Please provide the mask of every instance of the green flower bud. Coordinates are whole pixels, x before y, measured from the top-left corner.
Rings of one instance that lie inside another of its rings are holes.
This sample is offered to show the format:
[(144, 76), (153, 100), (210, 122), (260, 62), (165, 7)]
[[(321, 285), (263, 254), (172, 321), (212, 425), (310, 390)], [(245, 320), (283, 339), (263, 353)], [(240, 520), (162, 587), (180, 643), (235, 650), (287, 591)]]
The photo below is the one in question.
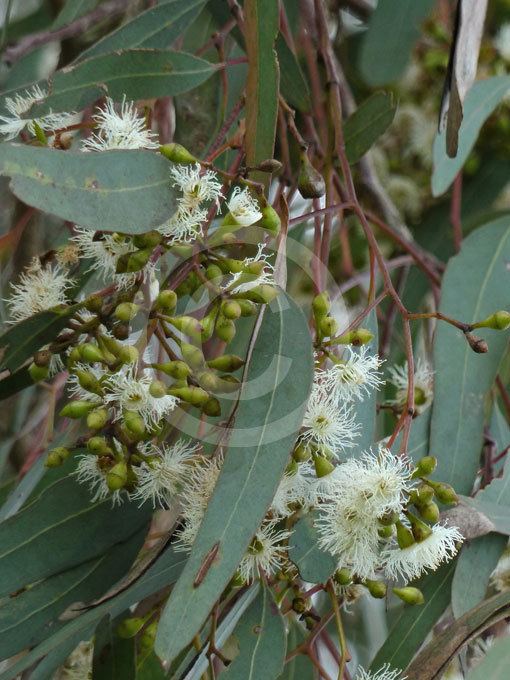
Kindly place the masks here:
[(276, 236), (279, 234), (281, 227), (281, 221), (279, 216), (275, 209), (272, 206), (268, 205), (261, 209), (262, 217), (257, 224), (259, 226), (274, 236)]
[(324, 291), (314, 297), (312, 303), (312, 308), (316, 319), (320, 320), (329, 313), (331, 306), (330, 298), (327, 291)]
[(114, 491), (118, 490), (122, 488), (126, 485), (127, 479), (127, 467), (126, 462), (122, 461), (115, 464), (108, 472), (106, 476), (106, 480), (108, 487), (110, 491)]
[(182, 259), (188, 259), (193, 254), (193, 249), (192, 245), (175, 243), (171, 246), (170, 251), (174, 254)]
[(416, 542), (421, 542), (430, 537), (432, 533), (432, 529), (426, 524), (413, 514), (409, 511), (405, 513), (410, 522), (413, 536)]
[(217, 388), (217, 393), (229, 393), (236, 392), (240, 388), (241, 382), (234, 376), (226, 374), (227, 375), (221, 375)]
[(145, 655), (149, 653), (153, 650), (156, 636), (157, 633), (158, 621), (154, 621), (145, 629), (143, 633), (139, 638), (138, 642), (141, 654)]
[(237, 301), (224, 301), (221, 307), (221, 311), (225, 318), (232, 320), (238, 319), (241, 315), (241, 307)]
[(408, 604), (413, 605), (420, 605), (424, 603), (424, 597), (422, 593), (418, 588), (408, 586), (401, 588), (393, 588), (393, 593), (403, 601)]
[(276, 286), (272, 286), (268, 284), (261, 284), (241, 293), (234, 293), (234, 297), (238, 300), (245, 299), (250, 300), (259, 304), (268, 304), (278, 296), (279, 290)]
[(369, 330), (361, 328), (350, 332), (351, 336), (350, 343), (355, 346), (360, 346), (366, 344), (372, 340), (374, 336)]
[(193, 317), (187, 316), (181, 316), (179, 317), (173, 317), (169, 319), (169, 322), (179, 330), (188, 335), (197, 339), (200, 339), (203, 328), (201, 324), (198, 320)]
[(237, 301), (241, 308), (241, 316), (244, 317), (253, 316), (257, 311), (257, 307), (252, 301), (248, 300), (238, 299)]
[(142, 629), (147, 619), (138, 617), (133, 617), (124, 619), (118, 626), (116, 630), (118, 636), (124, 639), (128, 639), (136, 636), (138, 632)]
[(130, 321), (135, 317), (139, 310), (139, 306), (132, 302), (122, 302), (115, 308), (114, 313), (115, 318), (122, 322), (126, 323)]
[(311, 454), (310, 449), (301, 443), (299, 443), (295, 448), (292, 455), (294, 460), (298, 462), (305, 462), (310, 459)]
[(498, 330), (507, 330), (510, 326), (510, 312), (503, 310), (496, 312), (484, 320), (483, 321), (472, 324), (472, 328), (480, 328), (484, 327), (493, 329)]
[(370, 593), (374, 598), (381, 599), (385, 597), (387, 593), (387, 586), (385, 582), (367, 579), (364, 582), (364, 584)]
[(133, 236), (133, 244), (136, 248), (143, 249), (149, 248), (153, 249), (161, 243), (163, 237), (161, 233), (156, 230), (152, 230), (141, 234), (137, 234)]
[(209, 399), (203, 404), (202, 408), (202, 412), (206, 415), (210, 417), (219, 417), (221, 414), (221, 407), (220, 403), (218, 399), (214, 397), (209, 397)]
[(49, 451), (45, 462), (45, 466), (49, 468), (57, 467), (61, 466), (64, 462), (69, 456), (70, 452), (67, 448), (63, 447), (57, 447)]
[(427, 480), (427, 484), (433, 488), (435, 496), (441, 503), (446, 505), (451, 504), (458, 504), (459, 499), (453, 487), (446, 483), (440, 482), (436, 482), (431, 480)]
[(305, 150), (300, 155), (300, 166), (298, 178), (298, 190), (303, 198), (319, 198), (323, 196), (326, 190), (324, 178), (322, 176), (314, 167), (310, 161)]
[(85, 301), (85, 308), (89, 311), (97, 314), (101, 313), (103, 306), (103, 301), (102, 297), (98, 295), (92, 294)]
[(325, 458), (321, 456), (314, 456), (314, 464), (316, 475), (319, 478), (326, 476), (331, 473), (334, 469), (334, 465), (330, 461)]
[(136, 411), (126, 410), (123, 414), (123, 420), (125, 425), (129, 432), (139, 438), (143, 438), (146, 434), (145, 424), (143, 419)]
[(190, 153), (185, 147), (177, 143), (170, 143), (160, 146), (159, 149), (160, 153), (172, 162), (180, 164), (187, 164), (198, 163), (197, 158)]
[(412, 478), (425, 477), (431, 474), (435, 470), (437, 463), (437, 459), (432, 456), (425, 456), (416, 463), (416, 467), (412, 475)]
[(228, 344), (232, 341), (236, 333), (236, 329), (235, 325), (233, 321), (229, 319), (220, 319), (217, 323), (215, 328), (215, 332), (218, 338), (219, 338)]
[(166, 289), (160, 292), (156, 299), (156, 303), (155, 304), (156, 308), (163, 310), (166, 312), (172, 312), (175, 308), (177, 304), (178, 299), (175, 291)]
[(395, 524), (397, 531), (397, 538), (398, 544), (401, 549), (404, 549), (409, 547), (415, 543), (415, 540), (412, 531), (406, 527), (399, 520)]
[(116, 274), (130, 273), (134, 273), (143, 269), (147, 264), (153, 252), (153, 248), (147, 248), (122, 255), (117, 259), (116, 268)]
[(97, 404), (83, 400), (75, 400), (68, 403), (60, 412), (60, 416), (74, 419), (78, 419), (83, 417), (87, 415)]
[(346, 586), (352, 583), (352, 575), (349, 569), (345, 568), (341, 568), (334, 573), (333, 578), (335, 582), (342, 586)]
[[(420, 505), (426, 504), (432, 501), (434, 495), (434, 491), (427, 483), (423, 483), (411, 492), (411, 498), (413, 503)], [(413, 494), (417, 494), (414, 499)]]
[(81, 360), (88, 363), (104, 362), (105, 358), (98, 346), (92, 343), (85, 343), (77, 347), (79, 351)]
[(68, 369), (72, 369), (73, 365), (81, 360), (81, 355), (80, 351), (78, 347), (73, 347), (70, 352), (68, 356), (66, 364)]
[(120, 361), (124, 364), (132, 364), (137, 362), (139, 357), (139, 351), (135, 346), (131, 345), (122, 345), (118, 353), (118, 357)]
[(34, 363), (31, 363), (28, 369), (29, 374), (33, 382), (38, 382), (47, 378), (49, 374), (49, 366), (38, 366)]
[(78, 379), (80, 386), (85, 390), (89, 392), (93, 393), (97, 395), (102, 395), (103, 391), (101, 385), (99, 381), (91, 372), (82, 370), (75, 370), (74, 372)]
[(184, 360), (190, 367), (195, 369), (203, 366), (205, 362), (204, 356), (201, 350), (197, 347), (188, 343), (181, 343), (181, 352)]
[(293, 611), (299, 614), (303, 613), (309, 609), (309, 607), (308, 607), (305, 599), (301, 597), (295, 597), (292, 601), (291, 607)]
[(223, 273), (221, 269), (218, 265), (214, 264), (210, 264), (207, 268), (205, 274), (208, 280), (213, 281), (220, 281), (223, 277)]
[(385, 513), (382, 517), (378, 518), (379, 523), (383, 526), (390, 526), (394, 524), (398, 520), (399, 516), (399, 514), (395, 512), (390, 511), (390, 512)]
[(236, 355), (227, 354), (207, 361), (207, 365), (211, 368), (224, 372), (233, 372), (244, 366), (245, 362), (242, 358)]
[(197, 381), (201, 387), (209, 392), (218, 390), (220, 386), (220, 381), (213, 371), (204, 370), (197, 373)]
[(175, 360), (162, 364), (153, 364), (153, 367), (162, 372), (178, 380), (185, 380), (191, 373), (191, 368), (184, 362), (179, 360)]
[(378, 532), (379, 537), (384, 540), (384, 539), (388, 539), (392, 537), (394, 532), (394, 525), (389, 525), (387, 526), (383, 526), (379, 527)]
[(167, 389), (165, 383), (159, 380), (154, 380), (149, 387), (149, 392), (153, 398), (161, 398), (167, 395)]
[(109, 447), (107, 441), (105, 437), (95, 436), (90, 438), (87, 442), (87, 449), (92, 453), (96, 455), (103, 455), (109, 452)]
[(193, 387), (173, 387), (169, 388), (168, 393), (174, 395), (182, 400), (195, 406), (201, 406), (207, 402), (209, 398), (209, 395), (206, 391), (199, 387), (191, 386)]
[(332, 317), (326, 315), (320, 322), (319, 326), (321, 334), (325, 337), (332, 337), (337, 332), (338, 328), (338, 324), (336, 320)]
[(438, 507), (436, 503), (430, 501), (430, 503), (419, 505), (418, 510), (422, 518), (428, 522), (435, 524), (439, 520), (440, 516), (440, 512)]

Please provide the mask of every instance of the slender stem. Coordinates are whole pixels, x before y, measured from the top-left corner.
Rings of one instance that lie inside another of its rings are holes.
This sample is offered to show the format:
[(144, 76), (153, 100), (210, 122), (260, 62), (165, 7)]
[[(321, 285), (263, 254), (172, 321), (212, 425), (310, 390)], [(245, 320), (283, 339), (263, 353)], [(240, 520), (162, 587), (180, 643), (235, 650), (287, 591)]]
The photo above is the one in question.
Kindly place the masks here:
[(348, 653), (345, 635), (338, 601), (335, 591), (333, 583), (330, 578), (328, 585), (328, 591), (332, 601), (340, 648), (341, 657), (339, 667), (338, 676), (338, 680), (343, 680), (346, 661)]

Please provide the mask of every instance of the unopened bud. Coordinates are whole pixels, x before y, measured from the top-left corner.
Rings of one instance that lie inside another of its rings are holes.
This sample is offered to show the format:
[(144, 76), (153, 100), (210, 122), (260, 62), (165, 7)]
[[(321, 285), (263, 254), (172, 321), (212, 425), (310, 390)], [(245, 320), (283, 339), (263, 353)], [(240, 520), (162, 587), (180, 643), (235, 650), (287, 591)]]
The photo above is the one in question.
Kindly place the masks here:
[(390, 526), (394, 524), (399, 519), (399, 514), (393, 511), (389, 511), (385, 513), (385, 514), (378, 518), (378, 522), (383, 526)]
[(338, 329), (338, 323), (333, 317), (327, 316), (321, 320), (319, 328), (321, 333), (325, 337), (332, 337)]
[(333, 464), (328, 460), (322, 456), (314, 456), (314, 464), (316, 475), (319, 478), (324, 477), (328, 475), (335, 469)]
[(257, 224), (262, 228), (274, 236), (277, 236), (280, 231), (281, 227), (281, 220), (278, 214), (272, 206), (268, 205), (261, 209), (262, 217)]
[(211, 368), (217, 370), (227, 372), (233, 372), (244, 366), (245, 362), (242, 358), (236, 355), (228, 354), (221, 356), (207, 361), (207, 365)]
[(422, 593), (418, 588), (408, 586), (401, 588), (393, 588), (393, 593), (398, 597), (404, 602), (411, 605), (420, 605), (424, 603), (424, 597)]
[(292, 600), (292, 604), (291, 606), (294, 612), (301, 614), (308, 610), (307, 604), (305, 599), (301, 597), (297, 597)]
[(397, 521), (395, 525), (397, 530), (397, 538), (398, 544), (401, 549), (404, 549), (409, 547), (415, 543), (415, 539), (411, 530), (403, 525), (401, 521)]
[(126, 410), (123, 414), (124, 423), (129, 432), (137, 437), (142, 438), (145, 436), (146, 432), (145, 424), (143, 419), (136, 411)]
[(67, 404), (64, 407), (60, 412), (60, 415), (65, 418), (82, 418), (97, 405), (92, 402), (79, 399), (74, 400), (76, 401), (71, 401)]
[(311, 453), (308, 447), (301, 443), (299, 443), (295, 448), (292, 455), (293, 459), (297, 462), (304, 462), (310, 459)]
[(350, 343), (355, 346), (360, 346), (368, 343), (374, 338), (373, 333), (366, 329), (361, 328), (355, 330), (351, 332), (351, 336)]
[(271, 159), (267, 159), (259, 163), (254, 169), (267, 173), (278, 173), (283, 167), (281, 162), (276, 159), (272, 158)]
[(378, 534), (381, 539), (388, 539), (392, 537), (394, 532), (394, 525), (389, 525), (387, 526), (382, 526), (378, 528)]
[(176, 360), (161, 364), (154, 364), (153, 367), (158, 370), (172, 377), (177, 380), (184, 380), (191, 374), (191, 369), (189, 365), (183, 361)]
[(148, 232), (141, 234), (136, 234), (133, 238), (133, 244), (136, 248), (143, 249), (150, 248), (151, 250), (161, 243), (162, 239), (162, 234), (155, 229)]
[(52, 355), (50, 351), (46, 349), (47, 350), (40, 350), (34, 353), (33, 360), (34, 364), (39, 367), (48, 367), (50, 363)]
[(413, 536), (416, 542), (421, 542), (428, 538), (432, 535), (432, 529), (412, 513), (410, 512), (406, 512), (406, 515), (410, 523)]
[(93, 393), (100, 396), (103, 392), (101, 385), (98, 379), (91, 372), (82, 370), (75, 370), (75, 374), (81, 387), (85, 390), (89, 392)]
[(171, 324), (175, 326), (179, 330), (193, 338), (200, 339), (201, 334), (203, 329), (201, 323), (196, 318), (189, 316), (181, 316), (179, 317), (173, 317), (169, 320)]
[(189, 164), (198, 163), (197, 158), (190, 153), (185, 147), (177, 143), (170, 143), (160, 146), (159, 149), (160, 153), (172, 162), (180, 164)]
[(55, 467), (60, 467), (69, 456), (70, 452), (67, 448), (63, 447), (57, 447), (49, 451), (45, 462), (45, 466), (50, 468)]
[(331, 307), (331, 303), (329, 295), (327, 291), (324, 291), (314, 297), (312, 303), (312, 308), (316, 319), (319, 320), (326, 316), (329, 312)]
[(92, 294), (88, 297), (85, 302), (85, 308), (89, 311), (97, 314), (102, 311), (103, 304), (103, 300), (101, 296)]
[(342, 568), (337, 570), (334, 574), (333, 578), (334, 578), (335, 582), (342, 586), (349, 585), (352, 581), (352, 574), (350, 570), (346, 568)]
[(176, 308), (178, 298), (176, 293), (172, 290), (167, 289), (160, 292), (156, 299), (156, 307), (166, 312), (171, 312)]
[(89, 363), (104, 362), (104, 356), (98, 346), (92, 343), (85, 343), (77, 347), (80, 353), (80, 357), (84, 362)]
[(468, 343), (472, 350), (476, 353), (488, 353), (488, 346), (487, 342), (483, 339), (470, 333), (465, 333), (465, 337)]
[(200, 406), (206, 403), (209, 399), (209, 395), (206, 391), (199, 387), (191, 386), (193, 387), (171, 387), (168, 389), (168, 393), (174, 395), (182, 400), (195, 406)]
[(210, 417), (219, 417), (221, 414), (221, 407), (220, 403), (218, 399), (214, 397), (209, 397), (207, 401), (203, 404), (202, 408), (202, 412), (206, 415)]
[(428, 522), (435, 524), (439, 520), (440, 516), (440, 512), (437, 504), (433, 502), (429, 502), (429, 503), (417, 506), (418, 511), (422, 518)]
[(147, 248), (122, 255), (117, 259), (116, 268), (116, 274), (133, 273), (140, 271), (146, 266), (153, 252), (153, 248)]
[(416, 463), (416, 467), (412, 474), (412, 478), (425, 477), (431, 474), (435, 469), (437, 465), (437, 458), (430, 456), (424, 456)]
[(237, 301), (241, 308), (241, 316), (245, 317), (252, 316), (257, 313), (257, 308), (253, 301), (245, 299), (239, 299)]
[(38, 382), (47, 378), (49, 374), (49, 366), (38, 366), (34, 363), (31, 363), (28, 369), (29, 374), (33, 382)]
[(279, 290), (276, 286), (272, 286), (268, 284), (262, 284), (252, 288), (244, 293), (239, 294), (247, 299), (248, 299), (261, 304), (268, 304), (278, 296)]
[(124, 364), (132, 364), (137, 362), (139, 357), (139, 351), (135, 346), (131, 345), (122, 345), (118, 352), (118, 357), (120, 361)]
[(484, 320), (483, 321), (472, 324), (472, 328), (480, 328), (484, 327), (493, 329), (498, 330), (505, 330), (510, 327), (510, 312), (503, 310), (496, 312)]
[(213, 281), (219, 281), (223, 278), (223, 274), (222, 270), (218, 265), (214, 264), (210, 264), (207, 268), (205, 273), (208, 280)]
[(187, 343), (182, 342), (181, 346), (181, 350), (184, 361), (192, 368), (198, 368), (204, 365), (205, 361), (204, 356), (202, 352), (199, 348), (194, 345)]
[(225, 301), (221, 307), (221, 311), (225, 318), (232, 320), (238, 319), (241, 315), (241, 307), (237, 301)]
[(202, 388), (209, 392), (219, 390), (220, 380), (213, 371), (204, 370), (197, 373), (197, 381)]
[(453, 487), (446, 483), (427, 480), (427, 484), (433, 488), (436, 498), (443, 504), (457, 504), (459, 499)]
[(236, 392), (240, 388), (241, 384), (240, 380), (234, 376), (226, 374), (227, 375), (221, 375), (218, 383), (216, 391), (219, 393), (229, 393)]
[(322, 197), (325, 193), (326, 189), (324, 179), (320, 173), (316, 170), (310, 161), (305, 150), (300, 155), (300, 167), (298, 179), (298, 189), (303, 198), (310, 199)]
[(130, 302), (125, 302), (118, 304), (114, 311), (114, 316), (120, 321), (126, 323), (133, 319), (139, 311), (139, 307), (137, 304)]
[(108, 472), (106, 476), (106, 482), (108, 487), (110, 491), (114, 491), (118, 490), (122, 488), (126, 485), (127, 479), (127, 467), (126, 462), (122, 461), (115, 464)]
[(167, 395), (167, 389), (165, 383), (159, 380), (155, 380), (151, 382), (149, 388), (149, 392), (152, 397), (157, 398), (161, 398)]
[(90, 438), (87, 442), (87, 449), (92, 453), (96, 455), (100, 455), (108, 452), (109, 450), (108, 444), (105, 437), (95, 436)]
[(218, 338), (222, 340), (226, 343), (230, 343), (235, 336), (236, 330), (235, 323), (229, 319), (223, 318), (218, 321), (215, 328), (215, 332)]
[(145, 655), (150, 653), (154, 647), (155, 640), (157, 632), (158, 622), (159, 621), (155, 621), (145, 628), (143, 634), (139, 638), (138, 642), (141, 653)]
[(372, 597), (379, 599), (385, 598), (387, 591), (387, 584), (381, 581), (366, 579), (364, 583)]

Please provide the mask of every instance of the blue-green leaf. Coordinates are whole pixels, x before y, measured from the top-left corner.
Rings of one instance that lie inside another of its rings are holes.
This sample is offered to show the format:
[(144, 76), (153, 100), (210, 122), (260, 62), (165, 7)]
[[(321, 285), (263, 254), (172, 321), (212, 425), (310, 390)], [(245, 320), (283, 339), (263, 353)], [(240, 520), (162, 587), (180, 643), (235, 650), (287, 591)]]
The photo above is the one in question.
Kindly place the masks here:
[(320, 549), (318, 545), (318, 535), (314, 525), (314, 513), (309, 513), (299, 519), (294, 528), (294, 532), (289, 540), (289, 557), (296, 565), (299, 571), (300, 577), (305, 581), (312, 583), (325, 583), (335, 570), (337, 565), (333, 556), (329, 553)]

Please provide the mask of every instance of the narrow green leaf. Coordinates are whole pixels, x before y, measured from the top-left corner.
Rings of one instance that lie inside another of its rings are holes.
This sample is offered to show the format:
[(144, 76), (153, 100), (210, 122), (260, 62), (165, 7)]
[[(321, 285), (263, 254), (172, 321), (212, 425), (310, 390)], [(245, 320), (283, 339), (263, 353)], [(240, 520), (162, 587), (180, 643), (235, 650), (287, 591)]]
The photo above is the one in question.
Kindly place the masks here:
[(137, 100), (182, 94), (200, 85), (216, 71), (216, 66), (204, 60), (189, 54), (167, 50), (143, 49), (132, 49), (119, 51), (91, 58), (56, 72), (49, 84), (49, 95), (40, 103), (34, 105), (30, 110), (30, 115), (36, 117), (47, 113), (82, 109), (96, 99), (107, 94), (115, 100), (121, 100), (125, 95), (127, 99)]
[(9, 397), (33, 385), (34, 384), (27, 367), (25, 367), (18, 370), (12, 374), (0, 380), (0, 401)]
[(205, 4), (206, 0), (168, 0), (146, 10), (96, 42), (89, 48), (80, 54), (76, 61), (80, 61), (118, 50), (142, 47), (160, 49), (170, 47), (178, 37), (182, 35), (187, 28), (195, 19)]
[(391, 124), (394, 118), (397, 107), (394, 101), (392, 93), (377, 92), (361, 103), (357, 110), (346, 120), (344, 126), (345, 146), (346, 154), (350, 164), (356, 163), (372, 146)]
[(262, 677), (266, 680), (275, 680), (282, 671), (284, 663), (286, 650), (286, 633), (284, 620), (270, 590), (266, 585), (260, 589), (258, 596), (246, 612), (234, 634), (239, 642), (240, 650), (238, 655), (224, 672), (224, 676), (230, 680), (257, 680)]
[[(248, 165), (255, 166), (262, 161), (273, 157), (278, 107), (279, 83), (279, 72), (275, 49), (275, 42), (278, 30), (278, 4), (271, 0), (246, 0), (244, 7), (247, 42), (246, 49), (249, 64), (246, 88), (246, 156)], [(258, 173), (253, 177), (264, 183), (268, 182), (268, 174)]]
[(455, 565), (454, 561), (441, 567), (435, 572), (428, 575), (414, 584), (422, 591), (426, 602), (420, 606), (405, 606), (391, 629), (387, 639), (377, 653), (371, 664), (371, 670), (375, 672), (385, 663), (389, 663), (392, 668), (405, 669), (431, 630), (450, 603), (450, 596), (451, 586)]
[(433, 0), (400, 0), (397, 6), (393, 0), (380, 0), (370, 19), (368, 29), (362, 40), (359, 66), (363, 77), (367, 84), (373, 86), (380, 86), (394, 81), (402, 75), (408, 62), (412, 48), (420, 34), (420, 24), (428, 15), (434, 4)]
[(109, 547), (126, 540), (133, 532), (147, 524), (151, 511), (139, 508), (133, 503), (125, 503), (120, 506), (112, 507), (110, 498), (96, 503), (90, 503), (90, 493), (87, 487), (78, 483), (74, 477), (66, 477), (49, 486), (34, 500), (19, 512), (0, 524), (0, 596), (6, 595), (20, 588), (100, 555)]
[(280, 70), (280, 85), (281, 91), (287, 102), (296, 109), (305, 113), (310, 111), (311, 107), (311, 100), (309, 88), (303, 72), (295, 55), (290, 48), (282, 34), (280, 32), (277, 37), (275, 46)]
[(52, 30), (56, 30), (74, 21), (94, 9), (98, 2), (98, 0), (67, 0), (57, 16), (52, 26)]
[(481, 660), (466, 676), (466, 680), (507, 680), (510, 666), (510, 650), (507, 638), (497, 640), (488, 649)]
[(161, 618), (156, 639), (156, 651), (161, 658), (171, 660), (191, 641), (233, 575), (273, 498), (301, 424), (312, 380), (312, 352), (310, 336), (304, 316), (291, 299), (282, 292), (265, 312), (245, 372), (245, 379), (223, 467), (190, 556), (188, 566), (173, 590)]
[[(480, 333), (489, 343), (489, 352), (482, 355), (473, 352), (460, 331), (445, 323), (438, 323), (434, 344), (434, 360), (435, 380), (430, 449), (438, 459), (436, 478), (452, 484), (461, 495), (470, 493), (478, 466), (483, 436), (484, 414), (483, 404), (485, 395), (493, 383), (508, 343), (508, 332), (489, 330)], [(493, 312), (508, 306), (507, 288), (510, 277), (507, 264), (510, 259), (510, 218), (505, 217), (479, 228), (464, 241), (461, 252), (449, 262), (443, 281), (440, 311), (448, 316), (468, 322), (483, 319)]]
[(314, 513), (309, 513), (298, 520), (294, 528), (294, 531), (289, 540), (289, 557), (296, 565), (303, 580), (312, 583), (325, 583), (335, 570), (337, 565), (333, 556), (329, 553), (320, 549), (318, 545), (318, 535), (314, 525)]
[(11, 177), (10, 188), (19, 199), (43, 211), (92, 229), (116, 230), (126, 233), (141, 233), (161, 224), (174, 212), (175, 198), (169, 182), (169, 162), (158, 154), (147, 151), (110, 151), (101, 153), (63, 152), (47, 148), (41, 148), (9, 143), (0, 144), (0, 174)]
[(119, 621), (106, 616), (101, 622), (96, 630), (95, 636), (93, 666), (92, 673), (94, 680), (136, 680), (136, 643), (134, 638), (123, 639), (117, 636), (115, 629)]
[(433, 157), (432, 192), (434, 196), (438, 196), (446, 191), (462, 168), (476, 142), (480, 129), (502, 100), (510, 89), (510, 76), (498, 76), (474, 83), (467, 95), (464, 104), (463, 119), (460, 127), (457, 154), (453, 159), (446, 154), (446, 133), (437, 134), (434, 142)]

